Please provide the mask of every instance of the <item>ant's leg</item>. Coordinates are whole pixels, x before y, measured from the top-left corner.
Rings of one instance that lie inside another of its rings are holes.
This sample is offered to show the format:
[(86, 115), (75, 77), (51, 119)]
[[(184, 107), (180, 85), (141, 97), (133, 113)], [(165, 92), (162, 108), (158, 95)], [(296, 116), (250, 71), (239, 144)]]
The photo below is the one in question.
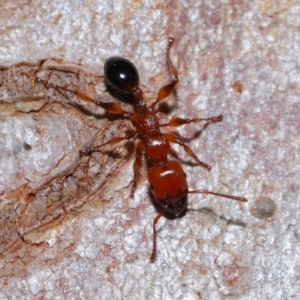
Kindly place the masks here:
[(62, 90), (73, 93), (77, 97), (81, 100), (88, 102), (94, 103), (96, 105), (102, 108), (108, 113), (118, 115), (125, 115), (131, 118), (132, 114), (129, 112), (124, 111), (119, 105), (113, 102), (102, 102), (98, 100), (95, 100), (88, 96), (84, 94), (77, 91), (74, 91), (70, 89), (58, 86), (53, 85), (39, 79), (39, 81), (42, 81), (45, 86), (50, 87), (51, 87), (61, 93), (62, 93)]
[(184, 119), (177, 117), (172, 117), (170, 121), (167, 123), (162, 124), (158, 125), (161, 127), (168, 126), (174, 127), (178, 127), (185, 124), (196, 123), (203, 121), (207, 121), (207, 123), (220, 122), (222, 122), (223, 118), (223, 115), (218, 115), (220, 116), (216, 116), (208, 118), (198, 118), (188, 119)]
[(178, 75), (178, 71), (177, 70), (172, 63), (170, 59), (170, 49), (172, 45), (174, 40), (173, 38), (169, 38), (169, 41), (167, 49), (167, 61), (168, 67), (171, 73), (174, 77), (173, 81), (169, 84), (161, 88), (158, 93), (156, 101), (150, 106), (153, 109), (158, 102), (164, 99), (170, 95), (179, 81)]
[(89, 165), (89, 161), (90, 161), (92, 157), (91, 154), (95, 152), (100, 152), (100, 148), (106, 145), (110, 144), (112, 145), (121, 142), (121, 141), (130, 139), (134, 137), (136, 133), (137, 132), (133, 132), (130, 134), (125, 135), (125, 137), (117, 137), (110, 140), (102, 144), (95, 147), (89, 147), (84, 150), (80, 150), (79, 153), (80, 156), (88, 155), (88, 160), (85, 162), (84, 169), (83, 171), (85, 175), (84, 178), (86, 180), (89, 182), (88, 175)]
[(95, 152), (99, 152), (101, 147), (102, 147), (109, 144), (111, 145), (116, 144), (124, 140), (128, 140), (133, 138), (136, 134), (136, 132), (132, 132), (128, 134), (127, 134), (123, 137), (119, 137), (113, 138), (110, 140), (106, 142), (95, 147), (89, 147), (84, 150), (80, 150), (79, 152), (80, 156), (87, 155), (89, 155)]
[(136, 187), (138, 182), (139, 176), (139, 171), (142, 161), (141, 162), (142, 155), (141, 155), (144, 149), (144, 146), (142, 142), (139, 142), (136, 147), (135, 161), (133, 167), (134, 172), (134, 176), (133, 185), (131, 190), (130, 197), (133, 198)]
[(167, 133), (168, 134), (164, 134), (165, 138), (170, 142), (172, 143), (176, 143), (183, 147), (187, 154), (195, 159), (199, 165), (205, 168), (209, 171), (211, 170), (211, 167), (205, 163), (199, 160), (197, 156), (195, 154), (192, 149), (182, 142), (178, 137), (173, 134)]
[(153, 223), (153, 246), (152, 253), (150, 258), (150, 262), (153, 263), (155, 262), (156, 258), (156, 240), (157, 234), (156, 229), (156, 225), (159, 220), (164, 214), (167, 211), (164, 209), (154, 218)]

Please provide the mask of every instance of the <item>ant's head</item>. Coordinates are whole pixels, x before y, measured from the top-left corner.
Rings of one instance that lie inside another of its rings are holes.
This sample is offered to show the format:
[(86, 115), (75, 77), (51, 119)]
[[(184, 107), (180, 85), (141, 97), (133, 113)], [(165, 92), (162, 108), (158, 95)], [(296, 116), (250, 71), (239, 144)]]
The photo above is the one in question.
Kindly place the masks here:
[(168, 212), (175, 215), (175, 216), (179, 216), (181, 214), (186, 210), (187, 206), (187, 195), (188, 194), (184, 193), (182, 194), (181, 194), (176, 197), (170, 197), (166, 199), (159, 201), (158, 201), (163, 208)]
[(105, 78), (108, 84), (114, 88), (124, 93), (129, 93), (134, 95), (135, 91), (139, 89), (139, 75), (137, 70), (135, 66), (132, 62), (127, 59), (120, 57), (110, 57), (105, 61), (104, 70)]
[(187, 206), (187, 199), (188, 187), (184, 171), (178, 161), (169, 161), (165, 163), (165, 164), (148, 168), (148, 179), (153, 194), (157, 202), (168, 212), (177, 216), (186, 210)]

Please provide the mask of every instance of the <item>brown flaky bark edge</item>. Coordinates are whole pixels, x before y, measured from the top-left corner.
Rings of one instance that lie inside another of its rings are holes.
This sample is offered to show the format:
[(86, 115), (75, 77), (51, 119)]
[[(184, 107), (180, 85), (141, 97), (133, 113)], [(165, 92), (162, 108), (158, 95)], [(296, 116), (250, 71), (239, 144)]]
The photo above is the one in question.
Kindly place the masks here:
[[(21, 64), (0, 70), (1, 120), (4, 124), (6, 119), (12, 115), (22, 116), (27, 115), (34, 121), (37, 128), (43, 128), (45, 120), (54, 113), (65, 115), (71, 119), (79, 120), (80, 125), (74, 140), (76, 147), (69, 153), (64, 153), (62, 157), (54, 158), (51, 165), (46, 161), (42, 172), (36, 170), (34, 174), (28, 175), (22, 172), (15, 177), (14, 188), (8, 187), (1, 191), (0, 230), (0, 253), (2, 259), (12, 261), (23, 253), (26, 247), (33, 244), (45, 247), (42, 236), (47, 230), (63, 220), (69, 219), (94, 207), (101, 205), (99, 199), (103, 199), (103, 194), (110, 181), (117, 172), (127, 156), (131, 153), (130, 148), (119, 147), (115, 149), (111, 147), (103, 147), (102, 153), (96, 153), (89, 157), (80, 157), (77, 149), (83, 149), (88, 145), (96, 145), (106, 141), (110, 133), (124, 132), (124, 121), (116, 120), (108, 121), (101, 111), (92, 111), (96, 107), (90, 106), (83, 107), (76, 104), (76, 97), (71, 93), (63, 94), (51, 88), (50, 84), (63, 86), (73, 90), (78, 89), (95, 98), (97, 86), (103, 84), (103, 80), (90, 70), (77, 65), (58, 62), (54, 60), (48, 60), (35, 65)], [(17, 273), (26, 268), (24, 264), (20, 264), (18, 268), (8, 265), (0, 270), (0, 276)], [(32, 152), (37, 146), (24, 143), (21, 152)], [(37, 130), (37, 134), (41, 136), (49, 134), (43, 130)], [(38, 160), (43, 153), (37, 153), (33, 159)], [(89, 118), (93, 113), (96, 118)], [(53, 147), (47, 144), (43, 147)], [(53, 145), (57, 142), (54, 138)], [(53, 127), (54, 132), (58, 129)]]

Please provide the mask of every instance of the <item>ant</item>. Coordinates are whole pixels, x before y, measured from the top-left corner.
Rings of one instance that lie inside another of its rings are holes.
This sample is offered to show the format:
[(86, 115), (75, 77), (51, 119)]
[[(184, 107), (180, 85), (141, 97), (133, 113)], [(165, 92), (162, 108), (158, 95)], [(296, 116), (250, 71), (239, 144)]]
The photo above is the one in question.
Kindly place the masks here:
[(181, 165), (178, 161), (169, 159), (171, 151), (170, 143), (176, 143), (183, 147), (186, 153), (196, 161), (198, 165), (203, 167), (209, 171), (212, 168), (207, 164), (199, 160), (194, 151), (175, 135), (171, 133), (162, 133), (160, 128), (166, 126), (177, 127), (185, 124), (196, 123), (203, 121), (210, 122), (220, 122), (224, 119), (222, 115), (206, 118), (183, 119), (178, 117), (172, 117), (168, 123), (160, 124), (155, 111), (155, 106), (161, 101), (170, 96), (179, 81), (177, 69), (173, 65), (170, 58), (170, 50), (174, 41), (174, 38), (169, 38), (167, 49), (167, 64), (170, 72), (173, 76), (173, 80), (168, 84), (160, 88), (155, 101), (148, 107), (143, 96), (143, 92), (139, 86), (139, 74), (134, 64), (127, 59), (120, 57), (111, 57), (106, 60), (104, 67), (104, 74), (106, 82), (113, 88), (123, 93), (131, 96), (131, 101), (134, 111), (130, 112), (124, 110), (117, 103), (111, 102), (103, 102), (95, 100), (84, 94), (66, 88), (44, 83), (60, 92), (63, 90), (75, 94), (79, 99), (87, 102), (91, 102), (100, 107), (110, 114), (124, 116), (130, 119), (135, 126), (136, 130), (121, 137), (115, 137), (102, 144), (95, 147), (89, 147), (79, 152), (80, 155), (90, 155), (95, 152), (99, 152), (101, 147), (118, 143), (125, 140), (139, 138), (139, 142), (135, 145), (135, 160), (133, 166), (134, 176), (132, 188), (130, 196), (133, 197), (137, 184), (139, 176), (139, 172), (142, 162), (142, 154), (145, 153), (147, 168), (148, 181), (153, 195), (156, 201), (162, 206), (161, 210), (153, 220), (153, 244), (152, 253), (150, 259), (152, 264), (156, 258), (156, 238), (157, 236), (156, 225), (160, 218), (167, 212), (177, 217), (187, 210), (187, 195), (193, 193), (209, 194), (243, 202), (247, 202), (246, 198), (219, 193), (206, 190), (189, 190), (185, 174)]

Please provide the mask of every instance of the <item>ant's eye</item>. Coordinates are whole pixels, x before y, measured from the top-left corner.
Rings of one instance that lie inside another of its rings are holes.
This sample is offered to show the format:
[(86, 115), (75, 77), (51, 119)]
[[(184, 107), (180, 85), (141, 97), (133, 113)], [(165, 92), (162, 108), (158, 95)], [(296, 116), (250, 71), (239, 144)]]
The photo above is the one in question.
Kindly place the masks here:
[(155, 188), (151, 185), (150, 184), (150, 189), (153, 190)]
[(133, 63), (127, 59), (120, 57), (111, 57), (106, 60), (104, 67), (104, 72), (107, 83), (114, 88), (125, 93), (131, 93), (134, 88), (138, 87), (139, 83), (139, 75), (137, 70)]
[(186, 178), (186, 173), (184, 171), (184, 175)]

